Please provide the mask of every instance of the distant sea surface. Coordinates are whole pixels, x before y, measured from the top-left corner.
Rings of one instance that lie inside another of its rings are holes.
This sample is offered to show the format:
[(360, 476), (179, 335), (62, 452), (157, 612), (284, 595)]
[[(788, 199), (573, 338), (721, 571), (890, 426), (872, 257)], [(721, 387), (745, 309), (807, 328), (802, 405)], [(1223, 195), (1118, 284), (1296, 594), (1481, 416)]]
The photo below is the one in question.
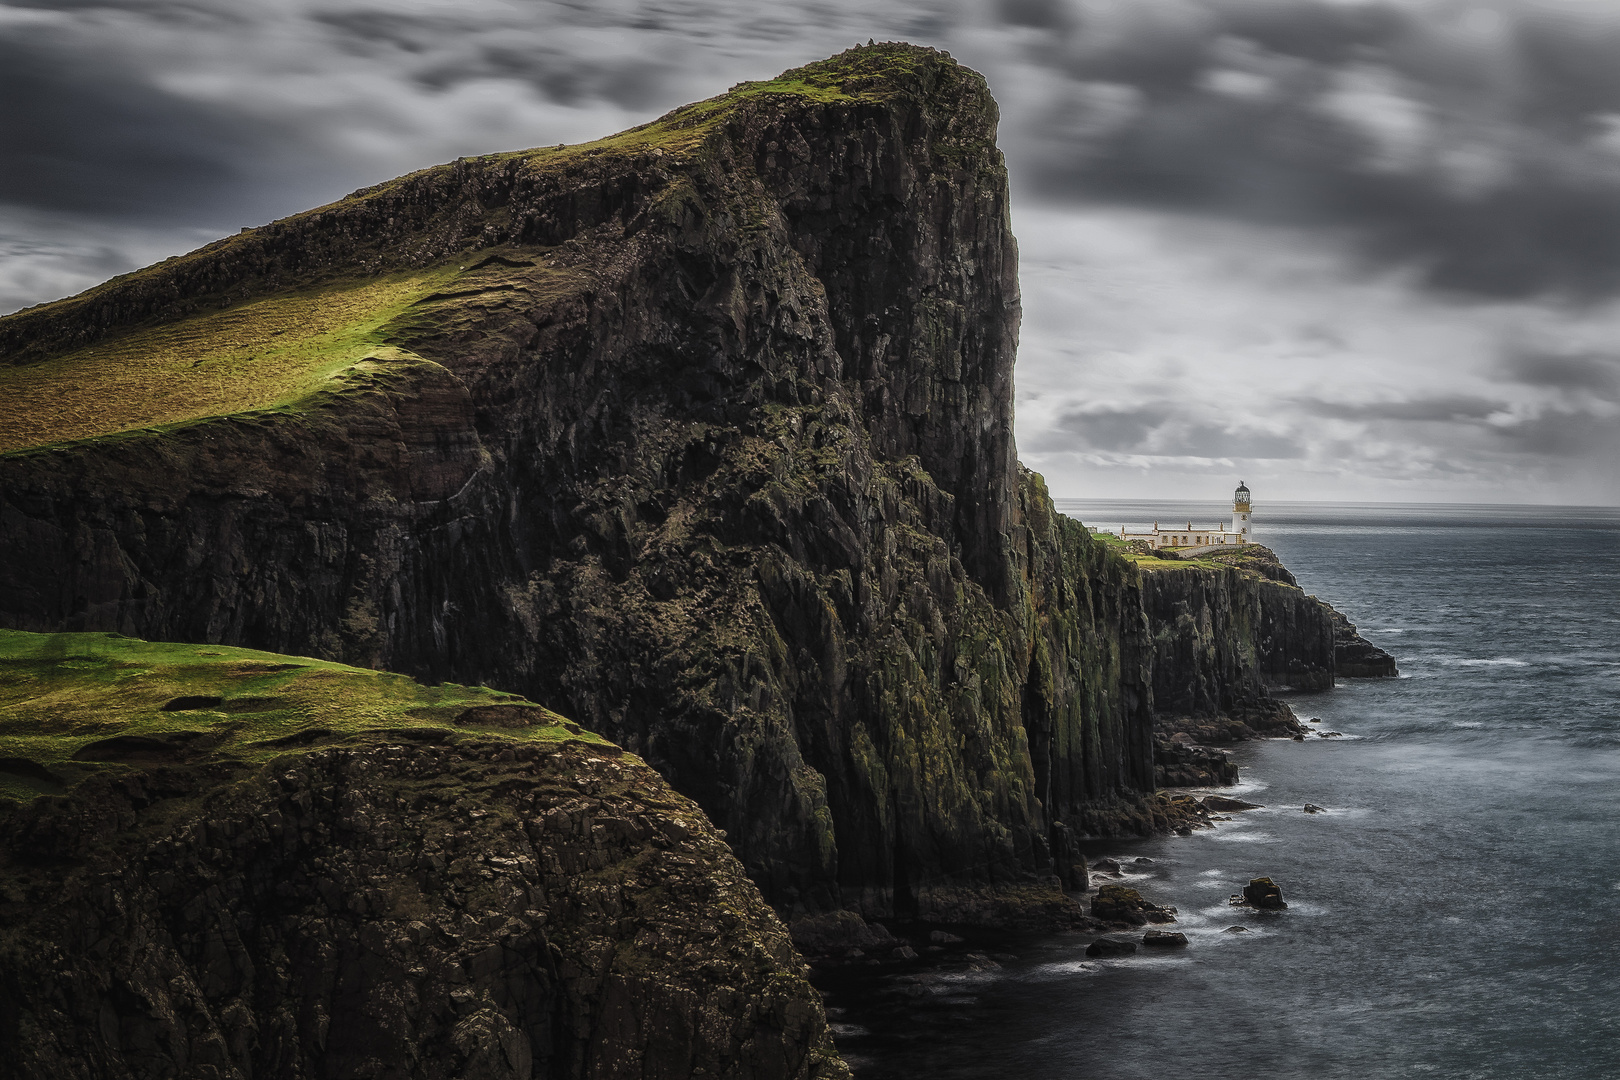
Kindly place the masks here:
[[(1190, 837), (1094, 845), (1092, 853), (1154, 860), (1125, 880), (1154, 901), (1178, 906), (1189, 949), (1096, 962), (1084, 957), (1085, 935), (975, 942), (1004, 956), (996, 970), (972, 972), (947, 964), (919, 983), (868, 967), (824, 978), (841, 1045), (861, 1080), (1016, 1077), (1020, 1080), (1178, 1080), (1201, 1077), (1610, 1078), (1620, 1076), (1620, 510), (1570, 507), (1276, 504), (1255, 503), (1255, 539), (1275, 550), (1306, 590), (1335, 605), (1399, 662), (1401, 678), (1343, 681), (1333, 691), (1288, 697), (1297, 713), (1344, 737), (1251, 743), (1235, 749), (1243, 783), (1224, 790), (1265, 806)], [(1090, 525), (1222, 520), (1230, 505), (1059, 500), (1059, 510)], [(1261, 874), (1278, 880), (1290, 908), (1266, 915), (1228, 907), (1227, 896)], [(1303, 814), (1306, 801), (1329, 808), (1328, 814)]]

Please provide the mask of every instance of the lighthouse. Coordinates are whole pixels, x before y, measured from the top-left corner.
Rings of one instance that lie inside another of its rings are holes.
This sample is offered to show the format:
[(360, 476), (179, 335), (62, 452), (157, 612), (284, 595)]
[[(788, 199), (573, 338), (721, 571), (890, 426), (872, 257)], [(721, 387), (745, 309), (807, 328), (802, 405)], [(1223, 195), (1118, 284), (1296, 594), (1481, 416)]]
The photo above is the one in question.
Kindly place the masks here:
[(1237, 534), (1239, 544), (1250, 543), (1250, 530), (1251, 494), (1245, 482), (1241, 481), (1234, 493), (1232, 532)]

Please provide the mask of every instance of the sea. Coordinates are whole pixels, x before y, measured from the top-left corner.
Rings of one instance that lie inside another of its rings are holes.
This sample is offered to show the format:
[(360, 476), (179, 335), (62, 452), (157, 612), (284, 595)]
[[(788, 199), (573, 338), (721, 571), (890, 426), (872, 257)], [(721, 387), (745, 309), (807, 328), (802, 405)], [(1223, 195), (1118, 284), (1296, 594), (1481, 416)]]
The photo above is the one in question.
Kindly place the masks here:
[[(1284, 696), (1321, 734), (1305, 741), (1267, 740), (1236, 747), (1241, 783), (1222, 792), (1264, 805), (1189, 836), (1092, 844), (1089, 856), (1121, 859), (1125, 883), (1177, 910), (1188, 948), (1102, 961), (1085, 958), (1089, 935), (969, 936), (902, 968), (850, 967), (819, 975), (840, 1048), (860, 1079), (1179, 1080), (1234, 1078), (1620, 1078), (1620, 509), (1547, 506), (1255, 504), (1254, 539), (1274, 549), (1306, 590), (1336, 606), (1399, 662), (1399, 678), (1342, 680), (1330, 691)], [(1059, 501), (1061, 512), (1101, 528), (1163, 520), (1219, 521), (1230, 509), (1218, 504)], [(1280, 884), (1288, 910), (1264, 914), (1230, 906), (1229, 897), (1258, 875)]]

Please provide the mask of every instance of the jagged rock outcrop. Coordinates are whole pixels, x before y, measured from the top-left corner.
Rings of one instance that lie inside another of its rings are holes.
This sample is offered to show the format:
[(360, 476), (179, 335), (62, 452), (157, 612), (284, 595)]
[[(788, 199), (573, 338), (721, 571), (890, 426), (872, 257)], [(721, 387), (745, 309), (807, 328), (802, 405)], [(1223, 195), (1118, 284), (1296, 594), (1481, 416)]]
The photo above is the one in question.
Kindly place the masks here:
[(1245, 566), (1211, 568), (1168, 561), (1142, 573), (1143, 601), (1154, 635), (1154, 709), (1161, 733), (1186, 732), (1198, 742), (1217, 745), (1259, 736), (1278, 736), (1303, 730), (1286, 704), (1270, 696), (1269, 688), (1278, 687), (1313, 690), (1331, 688), (1334, 671), (1333, 635), (1322, 605), (1293, 584), (1257, 574)]
[(832, 1049), (820, 1003), (783, 928), (699, 810), (639, 761), (601, 744), (526, 745), (470, 736), (438, 740), (381, 734), (287, 754), (259, 768), (218, 761), (92, 778), (66, 796), (38, 799), (0, 817), (0, 1077), (102, 1080), (151, 1077), (280, 1080), (321, 1076), (386, 1076), (467, 1080), (711, 1076), (762, 1078), (848, 1076)]
[(1359, 636), (1344, 615), (1301, 589), (1293, 576), (1269, 549), (1253, 543), (1236, 552), (1205, 555), (1200, 566), (1173, 559), (1155, 560), (1143, 574), (1143, 600), (1155, 638), (1154, 705), (1162, 783), (1223, 783), (1222, 770), (1189, 760), (1190, 744), (1217, 746), (1254, 738), (1294, 735), (1305, 731), (1289, 707), (1269, 694), (1273, 689), (1330, 690), (1336, 676), (1395, 675), (1394, 659)]
[(380, 326), (377, 364), (290, 407), (0, 456), (0, 623), (25, 629), (106, 629), (153, 638), (246, 644), (521, 691), (640, 753), (712, 816), (771, 902), (788, 916), (847, 907), (867, 915), (1001, 923), (1065, 908), (1061, 888), (1082, 879), (1072, 838), (1168, 828), (1168, 803), (1155, 797), (1152, 703), (1259, 723), (1267, 681), (1316, 686), (1331, 668), (1331, 634), (1315, 602), (1245, 572), (1141, 572), (1054, 510), (1040, 479), (1018, 468), (1012, 436), (1012, 367), (1020, 304), (995, 108), (982, 78), (935, 51), (890, 44), (854, 50), (593, 145), (465, 160), (393, 181), (0, 323), (0, 355), (18, 364), (291, 289), (341, 289), (356, 277), (433, 271), (440, 283)]
[(1399, 674), (1394, 657), (1361, 636), (1356, 627), (1346, 616), (1336, 610), (1328, 608), (1334, 632), (1335, 664), (1336, 674), (1345, 677), (1394, 677)]

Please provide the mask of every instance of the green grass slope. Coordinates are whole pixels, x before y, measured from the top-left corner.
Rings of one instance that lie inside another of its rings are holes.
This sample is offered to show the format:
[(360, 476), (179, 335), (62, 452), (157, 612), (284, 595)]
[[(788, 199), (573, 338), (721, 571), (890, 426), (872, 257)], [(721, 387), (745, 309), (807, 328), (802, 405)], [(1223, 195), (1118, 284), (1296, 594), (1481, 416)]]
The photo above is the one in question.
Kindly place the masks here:
[(459, 303), (514, 287), (517, 278), (540, 310), (589, 285), (585, 274), (543, 265), (548, 248), (489, 240), (488, 230), (509, 227), (512, 209), (490, 193), (591, 187), (613, 172), (633, 171), (656, 189), (651, 211), (672, 223), (681, 220), (692, 192), (693, 173), (738, 110), (801, 102), (833, 107), (875, 103), (918, 87), (940, 55), (904, 44), (863, 47), (672, 111), (657, 120), (593, 142), (488, 155), (426, 169), (359, 191), (343, 199), (116, 278), (81, 294), (0, 318), (0, 456), (109, 436), (152, 433), (217, 417), (305, 408), (327, 395), (375, 385), (377, 377), (422, 361), (409, 350), (425, 323), (436, 328)]
[(293, 749), (339, 741), (370, 733), (433, 741), (465, 732), (529, 741), (579, 740), (605, 745), (605, 741), (561, 717), (512, 694), (453, 684), (426, 687), (404, 676), (305, 658), (231, 647), (150, 642), (111, 634), (38, 634), (0, 630), (0, 802), (60, 793), (95, 772), (201, 760), (262, 761)]

